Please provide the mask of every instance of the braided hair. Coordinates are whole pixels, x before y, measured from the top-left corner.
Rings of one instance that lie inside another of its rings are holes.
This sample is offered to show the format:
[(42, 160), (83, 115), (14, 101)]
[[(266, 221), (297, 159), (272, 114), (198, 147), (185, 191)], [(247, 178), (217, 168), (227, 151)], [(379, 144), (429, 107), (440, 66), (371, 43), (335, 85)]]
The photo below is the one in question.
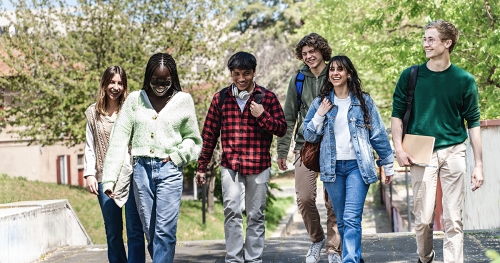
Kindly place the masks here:
[(182, 90), (179, 79), (178, 75), (175, 61), (171, 55), (166, 53), (157, 53), (152, 55), (147, 64), (144, 79), (142, 90), (146, 90), (150, 88), (150, 83), (152, 76), (154, 72), (159, 66), (163, 66), (167, 67), (170, 73), (172, 81), (172, 88), (176, 91), (180, 91)]
[[(327, 66), (329, 71), (332, 63), (336, 63), (336, 65), (341, 66), (347, 71), (347, 75), (351, 75), (347, 82), (348, 89), (360, 102), (363, 113), (364, 122), (367, 127), (371, 130), (371, 117), (363, 95), (365, 94), (367, 95), (369, 94), (362, 90), (362, 83), (352, 62), (347, 56), (343, 55), (338, 55), (331, 58)], [(334, 86), (330, 81), (327, 75), (320, 90), (319, 96), (323, 97), (328, 96), (330, 91), (334, 90)]]

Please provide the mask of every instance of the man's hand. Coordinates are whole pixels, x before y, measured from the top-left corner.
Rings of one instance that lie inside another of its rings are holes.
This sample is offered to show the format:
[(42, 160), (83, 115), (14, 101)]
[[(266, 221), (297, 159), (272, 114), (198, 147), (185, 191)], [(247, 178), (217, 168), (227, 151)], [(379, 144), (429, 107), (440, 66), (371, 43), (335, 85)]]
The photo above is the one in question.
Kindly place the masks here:
[(409, 154), (402, 150), (400, 151), (396, 151), (397, 163), (398, 161), (399, 166), (404, 167), (410, 166), (415, 163), (415, 161)]
[(87, 184), (87, 188), (88, 192), (93, 194), (98, 195), (98, 183), (95, 177), (93, 176), (87, 176), (86, 179)]
[(197, 172), (196, 175), (196, 182), (198, 185), (202, 185), (206, 183), (206, 180), (205, 173), (203, 173)]
[(278, 158), (278, 161), (277, 161), (279, 169), (283, 171), (286, 171), (288, 168), (286, 162), (286, 158)]
[(326, 115), (326, 114), (333, 106), (329, 99), (328, 98), (324, 98), (321, 103), (317, 111), (317, 114), (322, 117)]
[(474, 191), (478, 189), (482, 186), (484, 178), (483, 177), (482, 167), (478, 166), (476, 166), (473, 171), (472, 174), (471, 179), (471, 183), (472, 191)]
[(388, 185), (392, 182), (393, 176), (386, 176), (384, 182), (387, 186)]
[(250, 105), (250, 110), (251, 114), (255, 117), (259, 117), (264, 111), (264, 109), (262, 105), (260, 104), (258, 104), (254, 101), (252, 101)]

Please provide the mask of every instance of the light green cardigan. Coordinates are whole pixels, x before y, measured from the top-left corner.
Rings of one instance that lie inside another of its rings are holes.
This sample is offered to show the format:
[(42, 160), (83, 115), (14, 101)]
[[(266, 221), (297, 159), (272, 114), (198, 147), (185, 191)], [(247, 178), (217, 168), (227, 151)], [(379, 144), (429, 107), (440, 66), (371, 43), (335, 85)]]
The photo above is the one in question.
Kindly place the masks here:
[(194, 103), (190, 94), (183, 92), (177, 92), (158, 114), (143, 97), (147, 94), (140, 91), (134, 91), (128, 96), (121, 109), (112, 131), (104, 164), (103, 179), (103, 189), (113, 189), (119, 175), (130, 140), (132, 146), (131, 155), (135, 157), (142, 156), (163, 159), (169, 157), (175, 165), (182, 166), (197, 159), (201, 151), (202, 142), (195, 111)]

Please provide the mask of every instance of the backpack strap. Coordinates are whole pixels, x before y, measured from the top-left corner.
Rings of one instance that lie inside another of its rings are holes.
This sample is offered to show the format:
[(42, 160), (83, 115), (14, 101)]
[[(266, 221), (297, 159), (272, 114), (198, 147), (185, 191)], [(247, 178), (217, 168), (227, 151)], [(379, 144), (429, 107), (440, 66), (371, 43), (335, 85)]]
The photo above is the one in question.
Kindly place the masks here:
[(410, 75), (408, 83), (408, 95), (406, 98), (407, 109), (403, 118), (403, 129), (402, 138), (404, 138), (404, 135), (407, 134), (408, 124), (412, 109), (412, 104), (418, 73), (418, 65), (412, 65), (410, 71)]
[(303, 73), (299, 71), (296, 77), (295, 84), (297, 96), (298, 110), (299, 112), (302, 103), (301, 98), (303, 88), (303, 84), (305, 77)]
[[(256, 93), (254, 96), (254, 102), (258, 103), (256, 104), (261, 104), (263, 97), (264, 93), (263, 92), (261, 93)], [(261, 87), (259, 88), (263, 89), (265, 88)]]
[(219, 137), (222, 123), (222, 108), (224, 104), (225, 99), (226, 99), (228, 94), (227, 91), (229, 87), (228, 87), (221, 89), (221, 91), (219, 93), (219, 100), (218, 107), (220, 114), (218, 120), (216, 132), (217, 137)]

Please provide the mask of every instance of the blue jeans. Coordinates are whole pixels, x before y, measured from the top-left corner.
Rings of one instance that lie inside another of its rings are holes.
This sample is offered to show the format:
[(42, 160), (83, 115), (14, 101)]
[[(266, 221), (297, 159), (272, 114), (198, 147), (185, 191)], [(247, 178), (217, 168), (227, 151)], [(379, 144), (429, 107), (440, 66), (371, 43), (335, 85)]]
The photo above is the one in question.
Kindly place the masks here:
[(369, 185), (365, 184), (361, 176), (358, 165), (356, 160), (341, 160), (336, 162), (336, 171), (335, 169), (336, 178), (334, 182), (324, 182), (324, 185), (330, 197), (334, 212), (337, 216), (338, 229), (341, 237), (342, 245), (342, 253), (343, 263), (350, 262), (360, 263), (364, 261), (362, 257), (362, 247), (361, 243), (362, 231), (361, 224), (364, 204), (369, 187)]
[[(98, 183), (98, 199), (101, 209), (105, 226), (108, 249), (108, 259), (110, 263), (123, 263), (127, 262), (127, 258), (124, 246), (123, 235), (123, 228), (122, 209), (115, 204), (114, 200), (103, 194), (102, 183)], [(125, 205), (126, 226), (128, 242), (128, 262), (145, 262), (145, 249), (144, 234), (142, 230), (142, 226), (136, 206), (132, 185), (131, 186), (129, 197)]]
[(136, 194), (139, 213), (148, 244), (148, 250), (154, 263), (173, 263), (175, 252), (177, 224), (183, 187), (183, 180), (182, 169), (171, 162), (164, 162), (160, 159), (147, 157), (134, 157), (134, 182), (136, 186)]
[[(264, 246), (265, 232), (265, 218), (264, 211), (266, 207), (266, 196), (270, 172), (269, 168), (259, 174), (242, 176), (241, 174), (227, 168), (221, 166), (221, 175), (223, 198), (224, 213), (225, 219), (224, 226), (226, 246), (226, 251), (225, 262), (257, 262), (261, 263)], [(246, 239), (244, 238), (243, 229), (243, 218), (242, 213), (246, 209), (247, 219)]]

